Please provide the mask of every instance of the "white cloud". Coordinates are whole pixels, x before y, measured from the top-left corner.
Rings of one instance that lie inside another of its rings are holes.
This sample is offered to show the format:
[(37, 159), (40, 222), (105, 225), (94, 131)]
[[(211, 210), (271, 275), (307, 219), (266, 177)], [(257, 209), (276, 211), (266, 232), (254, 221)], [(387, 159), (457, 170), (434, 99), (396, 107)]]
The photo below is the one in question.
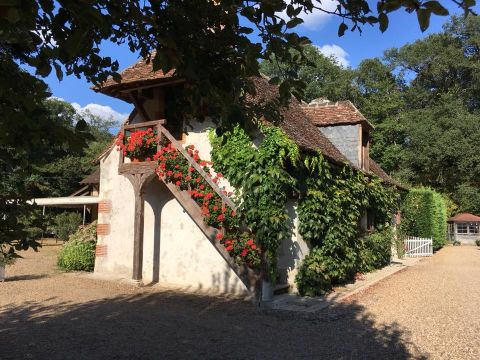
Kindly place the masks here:
[(349, 55), (343, 48), (337, 45), (333, 44), (328, 44), (321, 46), (317, 46), (318, 50), (324, 55), (328, 57), (332, 57), (341, 65), (345, 67), (349, 67), (349, 60), (348, 62), (347, 58)]
[(78, 113), (81, 114), (85, 112), (89, 112), (94, 115), (101, 117), (101, 118), (110, 119), (114, 121), (119, 125), (123, 123), (128, 116), (128, 114), (118, 112), (109, 106), (92, 103), (88, 104), (83, 107), (75, 102), (71, 104)]
[[(305, 21), (300, 25), (310, 30), (315, 30), (319, 28), (327, 22), (328, 22), (333, 15), (325, 13), (319, 10), (313, 8), (313, 12), (306, 13), (302, 13), (298, 16)], [(339, 1), (333, 0), (323, 0), (321, 3), (315, 2), (316, 5), (324, 10), (332, 12), (335, 11)], [(289, 19), (284, 10), (280, 15), (284, 20), (288, 21)]]

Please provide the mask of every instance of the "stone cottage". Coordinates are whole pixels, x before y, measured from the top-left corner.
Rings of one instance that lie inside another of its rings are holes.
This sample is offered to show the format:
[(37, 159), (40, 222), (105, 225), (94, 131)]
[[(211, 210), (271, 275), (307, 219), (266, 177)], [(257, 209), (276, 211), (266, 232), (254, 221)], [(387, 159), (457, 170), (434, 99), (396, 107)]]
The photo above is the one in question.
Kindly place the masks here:
[[(235, 264), (223, 246), (215, 241), (216, 230), (202, 222), (200, 209), (184, 192), (177, 189), (174, 185), (162, 182), (155, 173), (156, 162), (152, 161), (135, 163), (124, 157), (112, 144), (98, 158), (100, 172), (98, 202), (98, 238), (94, 273), (122, 278), (129, 278), (146, 283), (156, 282), (181, 286), (190, 290), (242, 294), (251, 291), (251, 274), (245, 269)], [(331, 103), (325, 100), (318, 100), (305, 105), (292, 98), (289, 106), (279, 109), (283, 119), (280, 126), (288, 137), (302, 149), (321, 152), (327, 161), (341, 165), (347, 164), (359, 171), (378, 176), (388, 182), (393, 182), (383, 170), (369, 158), (369, 131), (374, 127), (348, 102)], [(211, 147), (208, 136), (208, 129), (216, 127), (212, 121), (191, 121), (188, 128), (180, 121), (170, 119), (166, 101), (175, 87), (181, 86), (182, 80), (170, 73), (152, 72), (151, 65), (142, 60), (121, 72), (121, 82), (110, 79), (94, 90), (132, 104), (134, 108), (123, 126), (122, 131), (132, 130), (148, 126), (155, 128), (173, 144), (184, 152), (184, 146), (192, 144), (198, 149), (203, 159), (209, 160)], [(292, 237), (281, 245), (278, 266), (284, 275), (281, 280), (286, 284), (293, 284), (294, 276), (299, 263), (308, 252), (308, 247), (298, 234), (294, 200), (288, 207), (293, 224)], [(262, 77), (253, 79), (258, 95), (251, 101), (260, 102), (267, 101), (277, 96), (277, 89)], [(220, 190), (218, 185), (211, 183), (212, 188), (220, 194), (226, 205), (233, 206)], [(228, 187), (229, 183), (223, 182), (220, 187)], [(367, 215), (364, 221), (367, 227), (368, 220)]]

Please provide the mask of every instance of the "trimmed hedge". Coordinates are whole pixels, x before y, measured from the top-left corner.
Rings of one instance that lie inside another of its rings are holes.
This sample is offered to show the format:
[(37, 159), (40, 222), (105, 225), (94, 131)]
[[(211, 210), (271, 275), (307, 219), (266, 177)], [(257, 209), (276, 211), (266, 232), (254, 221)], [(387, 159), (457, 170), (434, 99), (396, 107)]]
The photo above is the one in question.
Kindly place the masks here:
[(447, 208), (445, 200), (441, 194), (429, 188), (417, 188), (409, 191), (404, 200), (401, 209), (402, 214), (401, 229), (405, 235), (429, 238), (433, 238), (433, 246), (436, 251), (447, 243)]
[(96, 221), (86, 226), (81, 227), (72, 235), (70, 237), (69, 241), (64, 244), (58, 256), (57, 264), (61, 269), (69, 271), (93, 271), (94, 267), (95, 259), (96, 235)]

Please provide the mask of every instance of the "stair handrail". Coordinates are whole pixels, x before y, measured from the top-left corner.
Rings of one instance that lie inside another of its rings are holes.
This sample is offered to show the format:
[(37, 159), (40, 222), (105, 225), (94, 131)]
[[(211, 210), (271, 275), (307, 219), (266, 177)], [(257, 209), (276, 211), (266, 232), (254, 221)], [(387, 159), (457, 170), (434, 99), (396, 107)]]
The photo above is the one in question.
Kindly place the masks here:
[[(170, 132), (162, 125), (166, 123), (165, 118), (160, 120), (156, 120), (124, 125), (121, 130), (122, 131), (142, 128), (151, 127), (157, 130), (158, 135), (164, 135), (189, 163), (205, 180), (217, 195), (221, 198), (223, 203), (229, 206), (231, 210), (236, 211), (236, 206), (230, 198), (222, 192), (220, 188), (200, 165), (187, 153), (182, 144), (178, 142)], [(120, 156), (120, 165), (124, 164), (123, 153)], [(159, 140), (158, 151), (161, 147)]]
[(223, 202), (231, 208), (231, 210), (236, 211), (236, 206), (230, 198), (224, 194), (220, 188), (211, 178), (207, 173), (187, 152), (184, 148), (173, 136), (165, 127), (160, 124), (157, 124), (157, 129), (172, 143), (176, 150), (178, 150), (193, 168), (201, 175), (217, 195), (221, 198)]

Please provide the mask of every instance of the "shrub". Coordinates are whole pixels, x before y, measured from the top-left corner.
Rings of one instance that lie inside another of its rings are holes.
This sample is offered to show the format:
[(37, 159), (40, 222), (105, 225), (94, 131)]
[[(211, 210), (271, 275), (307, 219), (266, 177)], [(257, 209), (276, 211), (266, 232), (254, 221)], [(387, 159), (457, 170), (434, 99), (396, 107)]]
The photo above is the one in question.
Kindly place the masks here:
[(478, 240), (475, 240), (475, 244), (478, 246), (480, 246), (480, 239), (476, 239)]
[(358, 242), (359, 247), (358, 256), (357, 271), (363, 273), (369, 272), (383, 267), (389, 264), (392, 255), (393, 235), (391, 227), (388, 227), (384, 229), (365, 236), (359, 239)]
[(82, 217), (79, 213), (75, 212), (64, 212), (57, 215), (54, 220), (54, 230), (58, 238), (62, 240), (67, 240), (78, 228), (82, 223)]
[(328, 266), (326, 264), (324, 256), (319, 248), (314, 248), (304, 259), (297, 273), (295, 280), (300, 295), (305, 296), (313, 296), (325, 294), (331, 287), (331, 281), (328, 270)]
[(430, 236), (433, 240), (433, 246), (435, 250), (439, 249), (446, 243), (447, 227), (447, 213), (446, 204), (442, 195), (429, 188), (419, 188), (410, 190), (405, 198), (402, 205), (402, 217), (401, 230), (408, 235), (429, 238)]
[(68, 271), (93, 271), (95, 259), (96, 233), (96, 221), (87, 226), (79, 228), (70, 238), (69, 241), (64, 244), (58, 256), (57, 265), (61, 268)]

